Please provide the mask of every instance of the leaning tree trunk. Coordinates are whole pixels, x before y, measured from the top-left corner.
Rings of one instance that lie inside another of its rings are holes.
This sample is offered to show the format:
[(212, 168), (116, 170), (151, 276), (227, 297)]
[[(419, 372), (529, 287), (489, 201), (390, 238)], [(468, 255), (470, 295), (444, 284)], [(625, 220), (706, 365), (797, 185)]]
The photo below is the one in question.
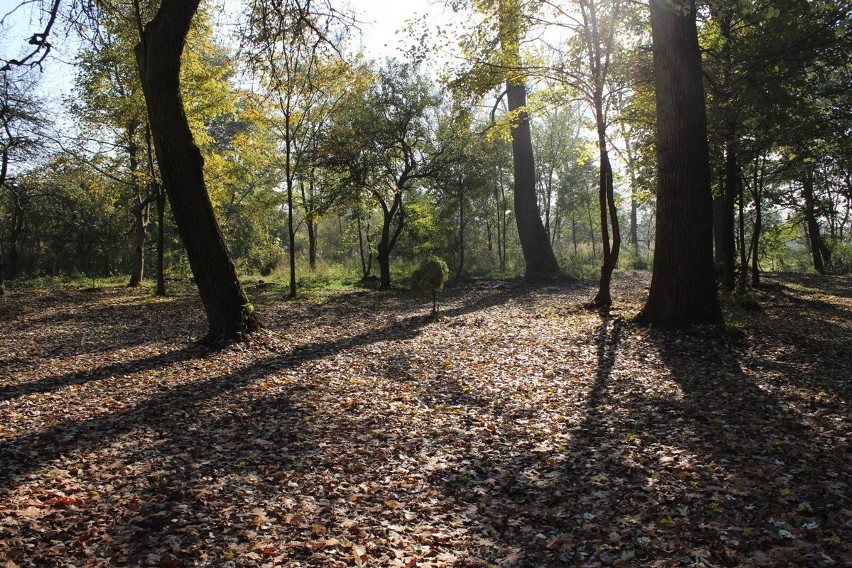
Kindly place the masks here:
[(533, 280), (544, 279), (559, 275), (559, 267), (546, 231), (542, 222), (537, 198), (534, 161), (529, 118), (526, 108), (526, 87), (520, 72), (521, 8), (518, 0), (501, 0), (499, 10), (499, 31), (502, 48), (508, 65), (519, 68), (513, 71), (507, 81), (507, 104), (512, 123), (511, 131), (514, 178), (514, 203), (517, 226), (526, 268), (526, 277)]
[(182, 52), (192, 19), (198, 7), (199, 0), (163, 0), (154, 19), (145, 26), (135, 50), (138, 67), (160, 170), (180, 235), (186, 248), (190, 264), (208, 320), (209, 337), (239, 338), (243, 333), (258, 329), (260, 323), (243, 290), (218, 225), (204, 180), (202, 154), (195, 144), (184, 110), (179, 81)]
[(712, 240), (712, 204), (705, 104), (703, 91), (701, 58), (697, 38), (694, 3), (683, 4), (669, 0), (650, 0), (657, 113), (657, 227), (652, 280), (648, 299), (638, 318), (640, 323), (677, 327), (694, 324), (719, 323), (722, 319), (714, 278)]

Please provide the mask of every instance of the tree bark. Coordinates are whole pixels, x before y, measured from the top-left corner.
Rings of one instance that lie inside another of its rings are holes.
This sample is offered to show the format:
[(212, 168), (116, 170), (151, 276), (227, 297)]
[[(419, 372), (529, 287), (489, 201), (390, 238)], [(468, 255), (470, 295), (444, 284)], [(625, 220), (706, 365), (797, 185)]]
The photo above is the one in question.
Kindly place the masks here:
[(182, 52), (192, 19), (198, 7), (199, 0), (163, 0), (155, 18), (145, 26), (135, 52), (160, 170), (179, 232), (187, 251), (190, 264), (207, 317), (209, 338), (237, 338), (260, 327), (258, 318), (241, 285), (218, 225), (204, 180), (202, 155), (195, 143), (186, 117), (180, 91), (179, 78)]
[(683, 327), (693, 324), (721, 323), (722, 317), (714, 281), (712, 239), (712, 206), (706, 114), (702, 80), (702, 68), (697, 36), (694, 4), (690, 1), (686, 4), (669, 0), (650, 0), (652, 30), (657, 113), (657, 213), (656, 242), (652, 280), (648, 299), (637, 319), (641, 324)]

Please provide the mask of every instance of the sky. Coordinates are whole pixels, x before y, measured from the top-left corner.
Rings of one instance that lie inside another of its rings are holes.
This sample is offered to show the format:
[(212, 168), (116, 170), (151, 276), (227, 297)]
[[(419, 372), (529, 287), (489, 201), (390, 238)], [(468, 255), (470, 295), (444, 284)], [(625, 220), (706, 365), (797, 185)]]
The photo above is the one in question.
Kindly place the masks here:
[(404, 29), (407, 21), (426, 16), (426, 23), (431, 27), (441, 25), (446, 31), (458, 27), (452, 25), (454, 18), (459, 18), (450, 9), (445, 7), (443, 0), (351, 0), (351, 4), (361, 20), (363, 47), (366, 55), (376, 58), (395, 55), (400, 56), (405, 47), (411, 44), (412, 40), (399, 30)]
[[(362, 31), (353, 38), (353, 48), (361, 47), (368, 58), (381, 59), (385, 57), (404, 57), (404, 49), (413, 42), (403, 31), (408, 21), (426, 15), (426, 20), (430, 26), (441, 24), (446, 29), (451, 28), (452, 12), (444, 6), (444, 0), (349, 0), (350, 7), (356, 14), (357, 26)], [(59, 23), (52, 32), (54, 48), (45, 64), (39, 87), (40, 94), (59, 105), (63, 96), (70, 96), (74, 80), (74, 69), (70, 64), (74, 58), (73, 39), (64, 37)], [(14, 11), (4, 23), (5, 30), (0, 35), (0, 56), (7, 58), (17, 57), (27, 45), (27, 38), (44, 27), (34, 11), (39, 4), (35, 2), (15, 10), (25, 0), (0, 0), (0, 19)], [(241, 0), (222, 0), (227, 8), (225, 13), (236, 13)], [(447, 57), (431, 57), (432, 67), (439, 67), (446, 64)], [(232, 16), (224, 15), (222, 21), (227, 21)]]

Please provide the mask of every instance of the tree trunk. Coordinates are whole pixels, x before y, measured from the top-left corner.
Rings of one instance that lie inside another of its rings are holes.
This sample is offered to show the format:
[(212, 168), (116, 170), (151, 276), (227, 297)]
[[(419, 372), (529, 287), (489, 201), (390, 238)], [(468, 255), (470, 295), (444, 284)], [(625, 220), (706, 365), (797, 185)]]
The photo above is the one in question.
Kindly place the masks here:
[[(288, 242), (289, 252), (288, 256), (289, 260), (289, 296), (294, 299), (297, 294), (296, 269), (295, 234), (294, 221), (294, 211), (293, 188), (292, 179), (288, 177), (287, 186), (287, 193), (288, 213), (287, 220)], [(289, 173), (289, 158), (287, 168)]]
[(131, 253), (130, 279), (127, 287), (135, 287), (140, 285), (144, 277), (144, 257), (149, 211), (149, 198), (143, 198), (138, 182), (139, 156), (140, 147), (136, 141), (137, 133), (141, 125), (139, 121), (134, 118), (129, 121), (125, 133), (127, 137), (127, 149), (129, 161), (129, 183), (134, 191), (134, 201), (130, 209), (133, 219), (133, 247)]
[(145, 26), (135, 52), (160, 170), (179, 232), (187, 251), (190, 264), (207, 317), (209, 338), (240, 338), (242, 334), (256, 329), (261, 325), (243, 290), (218, 225), (204, 180), (202, 155), (195, 143), (186, 117), (180, 91), (179, 78), (182, 52), (192, 19), (198, 7), (199, 0), (163, 0), (154, 19)]
[[(368, 242), (367, 250), (365, 252), (364, 240), (364, 236), (362, 228), (361, 213), (359, 210), (356, 217), (359, 241), (359, 248), (363, 278), (366, 279), (370, 274), (372, 266), (372, 253), (369, 249), (369, 223), (367, 228), (368, 236), (367, 238)], [(367, 254), (369, 254), (369, 259), (367, 255)]]
[(465, 257), (465, 226), (466, 222), (465, 217), (465, 205), (463, 184), (460, 181), (458, 190), (459, 212), (459, 260), (456, 273), (456, 279), (460, 280), (463, 276)]
[(752, 233), (751, 242), (751, 284), (753, 288), (757, 288), (760, 284), (759, 255), (759, 243), (762, 230), (762, 194), (763, 172), (761, 169), (760, 176), (756, 175), (754, 177), (755, 186), (754, 191), (755, 217)]
[(636, 195), (636, 189), (638, 185), (635, 162), (632, 145), (627, 133), (623, 133), (627, 163), (627, 167), (630, 179), (631, 186), (630, 201), (630, 212), (628, 238), (628, 243), (633, 247), (633, 253), (635, 257), (634, 262), (636, 268), (644, 268), (644, 263), (640, 259), (640, 254), (638, 234), (638, 209), (639, 205)]
[(694, 324), (721, 323), (722, 317), (714, 280), (712, 240), (712, 203), (705, 103), (703, 91), (701, 59), (697, 38), (694, 3), (683, 5), (666, 0), (650, 0), (657, 113), (657, 222), (653, 272), (649, 296), (637, 320), (643, 324), (682, 327)]
[(725, 181), (723, 185), (722, 202), (719, 211), (721, 217), (717, 225), (719, 229), (718, 242), (720, 246), (719, 255), (722, 266), (722, 286), (725, 291), (729, 292), (734, 290), (735, 286), (736, 247), (735, 228), (735, 209), (738, 173), (736, 151), (734, 142), (730, 142), (726, 144), (725, 167)]
[(316, 224), (313, 219), (313, 215), (309, 213), (306, 217), (306, 225), (308, 236), (308, 245), (309, 267), (311, 271), (316, 270), (317, 250), (317, 245)]
[(814, 184), (813, 171), (809, 168), (805, 174), (802, 181), (802, 194), (804, 202), (804, 211), (808, 237), (814, 266), (815, 270), (820, 274), (825, 274), (830, 266), (830, 252), (822, 238), (819, 225), (816, 214), (816, 203), (814, 193)]
[[(384, 201), (379, 201), (383, 211), (383, 223), (381, 236), (377, 248), (377, 254), (376, 258), (380, 268), (380, 289), (385, 290), (390, 289), (391, 285), (390, 264), (390, 255), (394, 248), (404, 226), (404, 211), (402, 207), (402, 195), (401, 190), (395, 193), (393, 203), (389, 209)], [(396, 217), (399, 222), (394, 229), (393, 222)]]
[(745, 224), (745, 205), (744, 184), (741, 176), (737, 175), (736, 196), (738, 203), (738, 242), (740, 261), (740, 277), (738, 281), (738, 290), (744, 290), (746, 286), (748, 270), (748, 251), (746, 247)]
[(151, 185), (152, 191), (156, 197), (158, 226), (156, 252), (157, 250), (156, 267), (157, 276), (156, 293), (157, 296), (165, 296), (166, 292), (164, 262), (165, 236), (165, 229), (164, 225), (165, 219), (166, 195), (163, 187), (154, 180)]
[(147, 200), (135, 203), (131, 210), (134, 221), (134, 244), (131, 259), (131, 271), (130, 280), (128, 284), (129, 287), (135, 287), (140, 285), (144, 277), (144, 251), (148, 233), (149, 209), (149, 201)]
[[(599, 200), (601, 225), (602, 259), (601, 272), (598, 290), (592, 304), (599, 307), (608, 307), (612, 305), (611, 290), (611, 283), (612, 275), (618, 260), (620, 245), (620, 232), (614, 198), (613, 175), (611, 164), (608, 156), (604, 126), (601, 118), (598, 118), (598, 126), (600, 157), (599, 186)], [(602, 105), (598, 105), (596, 111), (599, 117), (602, 117)], [(610, 224), (612, 229), (612, 240), (610, 240)]]
[[(514, 178), (514, 204), (517, 228), (524, 258), (527, 278), (534, 280), (550, 278), (559, 275), (559, 267), (540, 215), (536, 190), (535, 169), (529, 118), (526, 108), (526, 85), (517, 69), (512, 71), (507, 81), (507, 107), (512, 120), (511, 130)], [(521, 8), (518, 0), (501, 0), (499, 8), (499, 31), (502, 49), (509, 66), (520, 67), (519, 47), (521, 39)]]

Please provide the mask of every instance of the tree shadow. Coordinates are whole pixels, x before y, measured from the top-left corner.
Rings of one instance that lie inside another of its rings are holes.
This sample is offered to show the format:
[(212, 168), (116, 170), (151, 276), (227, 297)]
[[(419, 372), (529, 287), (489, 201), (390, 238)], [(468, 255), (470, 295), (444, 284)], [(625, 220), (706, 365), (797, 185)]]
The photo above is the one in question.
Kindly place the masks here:
[[(727, 525), (740, 533), (729, 542), (699, 542), (718, 562), (731, 563), (742, 554), (756, 554), (761, 559), (765, 551), (779, 548), (779, 540), (788, 546), (772, 560), (781, 565), (796, 560), (816, 563), (821, 558), (825, 534), (846, 532), (841, 520), (845, 498), (836, 481), (847, 475), (848, 441), (838, 446), (832, 434), (817, 428), (800, 411), (773, 392), (778, 377), (767, 379), (741, 367), (741, 347), (724, 334), (710, 330), (692, 335), (679, 335), (656, 330), (651, 336), (674, 383), (680, 388), (681, 397), (657, 400), (653, 416), (671, 416), (666, 429), (677, 429), (681, 434), (670, 437), (672, 445), (678, 444), (710, 466), (689, 474), (701, 481), (700, 496), (715, 507), (693, 507), (691, 514), (685, 516), (683, 527), (687, 531), (696, 526)], [(665, 431), (645, 420), (646, 430), (662, 437)]]
[(12, 400), (19, 397), (53, 392), (65, 388), (82, 385), (110, 378), (116, 375), (124, 375), (156, 370), (175, 363), (203, 357), (210, 350), (199, 344), (194, 344), (164, 353), (99, 367), (85, 372), (74, 372), (42, 378), (37, 380), (0, 386), (0, 402)]

